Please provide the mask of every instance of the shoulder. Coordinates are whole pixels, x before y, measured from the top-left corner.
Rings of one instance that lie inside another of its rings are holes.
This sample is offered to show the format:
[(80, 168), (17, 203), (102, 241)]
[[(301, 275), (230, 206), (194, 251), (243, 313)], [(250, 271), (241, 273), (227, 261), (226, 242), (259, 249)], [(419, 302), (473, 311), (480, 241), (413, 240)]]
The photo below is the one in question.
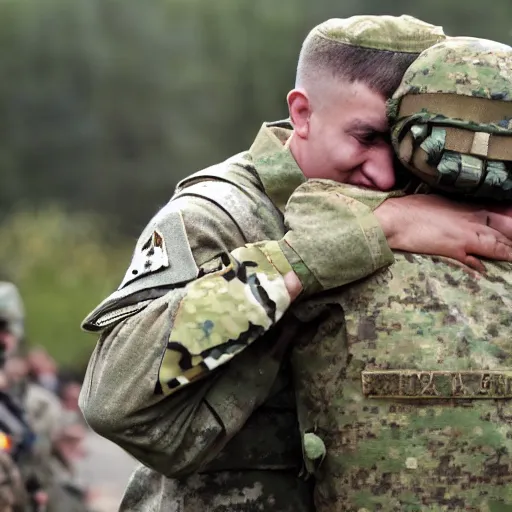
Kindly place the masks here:
[(252, 174), (250, 166), (244, 167), (237, 165), (241, 158), (237, 158), (232, 162), (228, 161), (192, 175), (179, 183), (175, 193), (169, 202), (161, 208), (146, 226), (137, 242), (130, 265), (119, 288), (124, 289), (144, 280), (144, 287), (149, 288), (178, 285), (189, 282), (197, 277), (202, 265), (223, 252), (228, 252), (245, 243), (255, 236), (251, 232), (254, 226), (255, 208), (264, 200), (264, 196)]
[(100, 330), (142, 310), (154, 299), (165, 294), (170, 288), (182, 286), (198, 277), (204, 265), (210, 267), (220, 255), (248, 243), (282, 236), (283, 225), (281, 215), (266, 195), (248, 155), (240, 154), (222, 163), (194, 174), (180, 182), (173, 197), (150, 221), (137, 241), (130, 264), (118, 289), (104, 301), (85, 320), (82, 326), (87, 330)]

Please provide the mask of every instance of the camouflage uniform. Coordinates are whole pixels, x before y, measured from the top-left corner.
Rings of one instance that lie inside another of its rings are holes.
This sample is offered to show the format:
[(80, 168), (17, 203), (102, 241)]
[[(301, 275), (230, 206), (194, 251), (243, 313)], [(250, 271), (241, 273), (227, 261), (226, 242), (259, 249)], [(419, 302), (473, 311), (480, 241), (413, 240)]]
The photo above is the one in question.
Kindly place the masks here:
[[(316, 181), (306, 182), (287, 145), (292, 130), (288, 121), (263, 126), (250, 150), (181, 181), (170, 203), (153, 219), (139, 239), (132, 262), (119, 289), (92, 312), (84, 322), (85, 329), (102, 333), (89, 365), (79, 403), (90, 426), (145, 463), (133, 476), (120, 509), (124, 511), (169, 510), (196, 512), (250, 511), (254, 510), (299, 512), (311, 510), (311, 484), (298, 477), (302, 465), (294, 399), (290, 386), (288, 365), (282, 362), (299, 323), (289, 312), (290, 300), (282, 277), (293, 269), (302, 281), (305, 296), (359, 279), (392, 262), (391, 252), (372, 211), (389, 195), (374, 194), (370, 205), (343, 197), (343, 183), (317, 187)], [(368, 35), (381, 46), (408, 40), (416, 52), (443, 38), (441, 29), (407, 17), (354, 17), (354, 36)], [(345, 20), (330, 21), (327, 35), (350, 45)]]
[[(487, 270), (483, 276), (449, 259), (420, 255), (396, 253), (394, 265), (350, 287), (300, 305), (295, 313), (308, 323), (293, 355), (299, 415), (308, 470), (316, 475), (315, 503), (318, 512), (349, 511), (491, 511), (512, 510), (512, 341), (510, 314), (512, 302), (512, 264), (486, 263)], [(511, 103), (512, 49), (494, 42), (456, 37), (426, 50), (409, 69), (390, 109), (397, 117), (392, 140), (404, 164), (420, 176), (428, 176), (430, 185), (453, 192), (503, 198), (508, 191), (509, 157), (498, 158), (503, 136), (512, 146), (511, 132), (503, 124)], [(488, 180), (494, 164), (506, 174), (504, 180)], [(455, 126), (458, 143), (465, 141), (465, 152), (455, 149), (451, 131)], [(454, 170), (448, 181), (447, 165)]]
[(71, 442), (77, 447), (83, 442), (86, 431), (81, 418), (69, 414), (67, 418), (60, 422), (59, 429), (54, 434), (54, 444), (50, 464), (50, 468), (52, 475), (52, 484), (48, 494), (48, 504), (45, 512), (87, 512), (89, 509), (86, 503), (86, 490), (77, 475), (74, 467), (75, 459), (69, 458), (69, 450), (63, 449), (63, 444), (68, 447)]
[[(20, 470), (14, 459), (23, 459), (26, 453), (27, 429), (22, 409), (18, 406), (6, 392), (7, 384), (0, 392), (0, 511), (24, 511), (28, 505), (28, 500)], [(0, 321), (2, 325), (1, 329), (19, 339), (23, 336), (24, 312), (23, 302), (17, 289), (11, 282), (0, 282)], [(2, 372), (5, 359), (5, 346), (0, 346), (0, 369)]]
[(49, 391), (41, 386), (33, 383), (28, 383), (24, 398), (24, 404), (27, 414), (27, 420), (36, 437), (32, 452), (30, 467), (31, 474), (35, 477), (39, 485), (46, 491), (53, 487), (55, 478), (51, 467), (52, 459), (52, 443), (56, 432), (63, 418), (63, 411), (59, 399)]
[[(171, 286), (163, 280), (177, 278), (171, 274), (152, 273), (130, 285), (141, 288), (135, 292), (129, 288), (128, 299), (117, 298), (131, 286), (124, 285), (86, 320), (89, 330), (113, 318), (102, 336), (89, 365), (81, 396), (81, 407), (91, 427), (122, 446), (148, 467), (139, 469), (131, 480), (121, 510), (165, 510), (210, 511), (258, 509), (297, 512), (310, 510), (310, 486), (299, 479), (301, 456), (294, 401), (289, 388), (288, 369), (280, 365), (294, 326), (286, 318), (274, 325), (290, 304), (278, 267), (290, 268), (277, 243), (243, 246), (249, 242), (280, 239), (286, 234), (281, 210), (295, 188), (306, 193), (304, 178), (284, 143), (291, 133), (289, 123), (263, 127), (250, 150), (214, 168), (193, 175), (178, 186), (177, 194), (143, 233), (128, 274), (137, 267), (139, 255), (152, 243), (149, 253), (168, 259), (170, 272), (181, 273), (180, 279), (192, 279), (187, 286)], [(390, 262), (387, 243), (369, 207), (348, 208), (341, 200), (332, 214), (340, 217), (340, 254), (346, 256), (346, 264), (337, 257), (338, 275), (349, 281), (364, 274), (351, 274), (357, 260), (367, 264), (356, 271), (368, 273)], [(236, 364), (215, 368), (236, 355)], [(130, 313), (134, 315), (119, 324), (116, 316)], [(196, 376), (208, 371), (212, 373), (199, 381)], [(326, 200), (320, 193), (316, 200)]]
[(472, 38), (457, 38), (439, 44), (425, 51), (409, 69), (389, 106), (390, 121), (396, 120), (393, 130), (392, 139), (397, 154), (404, 165), (422, 180), (437, 189), (472, 197), (509, 201), (512, 197), (512, 181), (509, 175), (509, 163), (512, 159), (512, 97), (510, 83), (512, 60), (509, 46), (498, 43)]
[[(18, 382), (7, 382), (6, 388), (0, 392), (0, 431), (12, 438), (13, 447), (17, 448), (16, 453), (11, 453), (21, 474), (22, 481), (28, 494), (27, 501), (33, 500), (36, 493), (48, 490), (52, 484), (52, 473), (50, 468), (52, 436), (62, 413), (60, 403), (57, 397), (39, 386), (28, 382), (25, 377)], [(25, 313), (22, 299), (16, 287), (11, 283), (0, 283), (0, 319), (4, 322), (7, 329), (16, 339), (16, 344), (7, 355), (7, 359), (19, 351), (19, 344), (24, 334), (24, 319)]]

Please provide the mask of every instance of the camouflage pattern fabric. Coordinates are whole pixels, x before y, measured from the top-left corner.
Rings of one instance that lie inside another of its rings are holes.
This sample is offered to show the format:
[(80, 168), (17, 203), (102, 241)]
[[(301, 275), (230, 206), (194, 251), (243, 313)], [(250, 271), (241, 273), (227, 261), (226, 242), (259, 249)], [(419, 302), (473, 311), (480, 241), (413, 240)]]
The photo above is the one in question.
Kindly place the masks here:
[[(192, 512), (256, 511), (263, 510), (271, 512), (313, 512), (311, 482), (298, 477), (301, 469), (300, 439), (292, 390), (288, 376), (290, 365), (284, 364), (276, 381), (266, 393), (265, 402), (256, 409), (241, 429), (212, 461), (192, 475), (169, 479), (142, 465), (134, 472), (120, 506), (120, 512), (133, 512), (141, 510)], [(269, 337), (261, 344), (255, 343), (239, 355), (241, 367), (228, 366), (228, 373), (222, 376), (223, 385), (213, 392), (218, 398), (209, 395), (209, 401), (218, 408), (217, 400), (227, 401), (222, 388), (228, 385), (227, 376), (232, 386), (244, 379), (250, 364), (258, 361), (261, 369), (262, 353), (270, 353), (275, 340)], [(245, 406), (238, 399), (236, 404), (225, 403), (221, 414), (239, 415), (238, 409)], [(201, 439), (205, 439), (205, 429), (208, 425), (199, 423), (202, 417), (196, 417), (195, 429), (196, 443)], [(241, 386), (252, 390), (253, 383), (244, 381)], [(295, 330), (288, 320), (284, 331)], [(246, 392), (242, 395), (248, 401), (255, 398)], [(230, 401), (237, 395), (231, 391)]]
[(418, 53), (446, 38), (442, 27), (435, 26), (408, 15), (395, 16), (379, 15), (358, 15), (342, 19), (336, 18), (328, 20), (314, 28), (308, 36), (309, 39), (316, 36), (343, 44), (364, 48), (395, 52)]
[[(304, 288), (302, 297), (308, 296), (323, 290), (333, 289), (351, 282), (356, 281), (359, 277), (369, 275), (381, 266), (382, 259), (392, 261), (392, 254), (387, 243), (382, 237), (382, 230), (371, 209), (366, 205), (343, 194), (347, 187), (335, 181), (323, 179), (310, 179), (295, 190), (285, 208), (285, 220), (288, 230), (280, 245), (294, 270), (301, 280)], [(344, 251), (339, 250), (339, 242), (348, 238), (355, 238), (352, 228), (339, 220), (347, 209), (354, 215), (362, 229), (359, 233), (361, 237), (353, 247), (344, 244)], [(361, 260), (359, 249), (365, 242), (370, 247), (375, 259)]]
[(399, 87), (393, 96), (394, 100), (410, 94), (452, 94), (504, 101), (512, 100), (510, 89), (510, 81), (512, 77), (512, 60), (511, 47), (494, 41), (477, 38), (465, 37), (451, 37), (424, 50), (406, 72)]
[[(230, 360), (250, 343), (262, 335), (281, 318), (290, 303), (290, 298), (286, 289), (282, 276), (293, 269), (282, 255), (276, 243), (267, 243), (261, 249), (255, 246), (250, 246), (233, 251), (232, 257), (226, 260), (224, 269), (191, 283), (178, 309), (169, 338), (167, 349), (162, 362), (159, 379), (163, 390), (173, 391), (189, 383)], [(267, 259), (266, 249), (274, 246), (275, 260)], [(274, 265), (278, 258), (281, 264), (279, 269)]]
[(389, 113), (393, 145), (402, 163), (422, 180), (435, 188), (464, 195), (501, 200), (510, 200), (512, 196), (512, 100), (510, 84), (512, 79), (512, 48), (497, 42), (473, 38), (450, 38), (424, 51), (407, 71), (398, 90), (389, 104)]
[[(309, 180), (294, 191), (285, 209), (285, 221), (288, 231), (280, 242), (271, 241), (252, 244), (234, 250), (221, 271), (209, 274), (190, 284), (176, 314), (160, 370), (160, 385), (163, 392), (173, 392), (230, 360), (256, 339), (260, 337), (278, 322), (290, 304), (290, 299), (282, 277), (293, 269), (302, 281), (305, 296), (319, 290), (338, 287), (376, 270), (383, 259), (391, 259), (391, 251), (382, 237), (381, 228), (369, 208), (347, 197), (338, 201), (332, 199), (340, 196), (340, 184), (329, 180)], [(359, 234), (366, 239), (342, 252), (338, 249), (345, 234), (348, 227), (339, 221), (346, 208), (353, 210), (363, 230)], [(365, 242), (376, 257), (362, 266), (358, 249)], [(322, 229), (326, 224), (333, 227), (328, 233)], [(316, 236), (316, 245), (310, 242)]]
[(318, 478), (315, 499), (317, 512), (382, 510), (389, 511), (497, 511), (512, 508), (512, 394), (510, 308), (512, 304), (512, 265), (487, 263), (488, 273), (483, 277), (449, 260), (417, 255), (397, 254), (391, 267), (331, 297), (324, 297), (324, 314), (331, 314), (316, 325), (320, 332), (311, 342), (304, 340), (294, 353), (301, 426), (304, 433), (311, 433), (326, 446), (325, 460), (308, 460), (309, 466)]
[[(315, 298), (295, 308), (295, 315), (307, 323), (293, 356), (299, 413), (306, 469), (316, 475), (315, 504), (317, 512), (350, 511), (492, 511), (512, 510), (512, 355), (510, 312), (512, 301), (512, 264), (486, 263), (487, 270), (483, 276), (453, 261), (429, 256), (396, 253), (394, 265), (341, 291)], [(499, 123), (507, 116), (509, 95), (510, 49), (502, 45), (471, 39), (455, 39), (428, 50), (414, 63), (398, 95), (405, 94), (400, 113), (409, 108), (408, 116), (395, 130), (394, 137), (404, 126), (413, 143), (396, 147), (409, 168), (420, 177), (432, 166), (432, 176), (462, 194), (474, 189), (475, 173), (481, 170), (470, 153), (478, 153), (481, 158), (496, 150), (481, 133), (499, 136), (508, 130)], [(451, 153), (444, 150), (455, 141), (448, 140), (454, 128), (476, 133), (468, 151), (452, 147)], [(495, 196), (497, 183), (483, 180), (479, 183)], [(455, 111), (463, 112), (469, 106), (465, 119), (456, 118)], [(413, 158), (422, 149), (425, 158)], [(460, 100), (459, 96), (468, 96), (470, 103)], [(418, 108), (424, 100), (427, 111)]]
[(47, 490), (53, 486), (54, 482), (54, 477), (51, 469), (52, 451), (52, 446), (55, 434), (63, 420), (63, 411), (59, 400), (54, 394), (42, 387), (32, 383), (28, 383), (24, 399), (24, 404), (26, 411), (27, 420), (35, 435), (35, 441), (31, 451), (31, 458), (25, 462), (26, 467), (25, 472), (29, 471), (37, 481), (41, 487)]
[[(299, 477), (302, 462), (293, 396), (290, 392), (288, 374), (283, 367), (287, 348), (294, 338), (296, 321), (286, 313), (276, 325), (269, 325), (285, 307), (281, 277), (291, 266), (300, 264), (299, 253), (310, 260), (321, 252), (320, 245), (307, 252), (280, 243), (286, 232), (284, 213), (292, 194), (305, 180), (286, 144), (292, 130), (288, 121), (263, 126), (250, 150), (183, 180), (169, 204), (151, 221), (140, 240), (141, 251), (148, 239), (159, 243), (158, 261), (151, 259), (149, 268), (159, 268), (127, 283), (109, 297), (85, 320), (84, 327), (102, 334), (90, 361), (79, 404), (90, 427), (121, 446), (145, 465), (130, 482), (121, 510), (166, 510), (222, 512), (228, 510), (311, 511), (310, 484)], [(362, 272), (389, 264), (393, 259), (370, 206), (346, 204), (341, 187), (331, 193), (335, 203), (340, 240), (329, 267), (342, 279), (361, 278)], [(201, 307), (200, 323), (193, 314), (194, 302), (187, 297), (190, 289), (199, 302), (204, 300), (202, 285), (218, 299), (211, 300), (223, 321), (215, 325), (218, 334), (208, 330), (206, 308)], [(254, 326), (245, 327), (237, 316), (237, 304), (230, 306), (220, 292), (235, 286), (244, 306), (254, 311)], [(190, 269), (198, 269), (197, 278), (185, 283), (172, 271), (184, 258)], [(325, 189), (312, 190), (300, 189), (310, 197), (328, 198)], [(305, 218), (301, 221), (298, 214), (289, 214), (300, 232), (308, 222)], [(204, 371), (203, 379), (193, 378), (192, 365)], [(168, 383), (175, 379), (184, 383), (171, 393)], [(163, 235), (165, 244), (149, 236), (156, 231)], [(209, 370), (209, 357), (223, 364)], [(267, 331), (255, 341), (250, 337), (268, 327)], [(303, 267), (302, 276), (314, 275), (315, 266), (311, 271)], [(231, 350), (244, 348), (231, 358)], [(136, 248), (134, 259), (141, 261)], [(187, 251), (194, 257), (191, 266)], [(150, 247), (144, 257), (152, 257)], [(168, 348), (171, 336), (175, 346)], [(195, 335), (185, 337), (184, 330)]]
[[(310, 484), (303, 483), (293, 476), (284, 474), (278, 478), (271, 472), (246, 471), (242, 472), (222, 472), (205, 475), (194, 475), (183, 481), (164, 479), (142, 466), (132, 475), (127, 492), (122, 501), (119, 512), (138, 512), (144, 510), (168, 512), (227, 512), (264, 511), (295, 512), (310, 512), (314, 510), (312, 505)], [(152, 502), (147, 499), (149, 488), (153, 497)], [(171, 505), (164, 508), (159, 504), (163, 501)]]

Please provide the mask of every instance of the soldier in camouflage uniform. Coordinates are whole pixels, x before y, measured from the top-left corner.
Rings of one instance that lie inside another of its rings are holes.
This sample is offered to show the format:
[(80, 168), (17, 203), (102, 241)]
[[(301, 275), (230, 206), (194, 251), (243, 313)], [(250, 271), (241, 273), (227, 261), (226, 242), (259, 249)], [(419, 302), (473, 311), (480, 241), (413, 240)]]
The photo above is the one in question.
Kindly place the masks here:
[(54, 436), (53, 451), (51, 461), (51, 470), (54, 482), (49, 492), (48, 506), (46, 512), (88, 512), (86, 489), (82, 485), (76, 473), (76, 463), (86, 455), (83, 445), (86, 434), (86, 429), (80, 417), (68, 414), (60, 423), (58, 431)]
[(0, 371), (5, 379), (0, 392), (0, 511), (4, 512), (15, 511), (20, 512), (25, 510), (28, 505), (28, 498), (19, 468), (14, 459), (24, 455), (24, 450), (19, 448), (25, 443), (27, 429), (22, 409), (8, 396), (8, 380), (3, 374), (6, 357), (15, 352), (19, 339), (23, 336), (24, 309), (18, 290), (12, 283), (0, 282)]
[[(304, 43), (299, 61), (296, 88), (288, 94), (291, 122), (265, 123), (250, 150), (183, 180), (168, 205), (157, 214), (140, 237), (131, 264), (120, 287), (85, 319), (84, 329), (102, 334), (89, 364), (81, 396), (81, 409), (92, 428), (117, 443), (145, 464), (133, 476), (120, 509), (124, 511), (249, 511), (254, 510), (299, 512), (311, 510), (310, 483), (299, 478), (301, 455), (295, 408), (285, 356), (300, 323), (288, 312), (292, 301), (357, 280), (393, 262), (390, 248), (401, 249), (404, 240), (417, 251), (434, 251), (466, 261), (468, 244), (475, 241), (470, 252), (510, 260), (510, 242), (491, 227), (500, 217), (488, 211), (490, 227), (471, 210), (465, 224), (450, 203), (424, 197), (389, 198), (394, 194), (376, 193), (366, 202), (344, 197), (345, 183), (386, 190), (394, 185), (391, 148), (386, 142), (385, 99), (395, 90), (404, 71), (423, 49), (445, 38), (441, 30), (410, 17), (367, 17), (332, 20), (314, 29)], [(439, 201), (446, 207), (441, 217), (437, 215)], [(510, 236), (510, 222), (501, 225)]]
[[(317, 512), (352, 511), (463, 511), (488, 512), (512, 510), (512, 335), (510, 312), (512, 301), (512, 264), (487, 262), (481, 275), (451, 259), (396, 252), (393, 265), (348, 288), (300, 305), (296, 315), (311, 323), (292, 356), (297, 386), (298, 408), (307, 467), (317, 478), (315, 500)], [(427, 49), (410, 67), (389, 106), (393, 144), (402, 163), (433, 188), (454, 195), (498, 201), (511, 199), (512, 145), (512, 48), (495, 42), (470, 38), (453, 38)]]
[[(28, 493), (31, 510), (44, 510), (47, 500), (47, 490), (54, 484), (50, 465), (52, 453), (52, 439), (62, 415), (62, 410), (58, 398), (50, 392), (28, 380), (26, 362), (19, 354), (19, 347), (24, 335), (24, 308), (22, 299), (17, 289), (12, 283), (0, 282), (0, 317), (3, 321), (5, 329), (2, 336), (4, 350), (3, 354), (5, 363), (2, 370), (6, 378), (5, 386), (0, 395), (1, 402), (6, 406), (5, 413), (14, 416), (5, 426), (17, 424), (17, 434), (10, 437), (20, 437), (12, 444), (23, 445), (23, 448), (18, 450), (15, 460), (21, 472), (22, 479)], [(29, 443), (21, 438), (31, 438)], [(0, 424), (3, 417), (0, 413)]]

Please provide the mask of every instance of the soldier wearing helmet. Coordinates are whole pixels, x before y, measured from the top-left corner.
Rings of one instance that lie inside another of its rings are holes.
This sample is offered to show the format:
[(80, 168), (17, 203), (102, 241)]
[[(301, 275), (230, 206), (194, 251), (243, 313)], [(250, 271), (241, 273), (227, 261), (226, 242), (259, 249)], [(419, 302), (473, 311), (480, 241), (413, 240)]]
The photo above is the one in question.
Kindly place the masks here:
[(9, 282), (0, 282), (0, 340), (1, 360), (0, 371), (4, 380), (4, 386), (0, 393), (0, 436), (7, 441), (5, 451), (15, 465), (13, 472), (19, 470), (25, 489), (25, 499), (30, 505), (32, 510), (43, 510), (48, 503), (47, 491), (53, 483), (50, 467), (51, 452), (51, 443), (62, 413), (60, 404), (56, 396), (43, 388), (28, 381), (25, 361), (19, 355), (19, 346), (24, 336), (24, 327), (25, 311), (22, 299), (16, 286)]
[(25, 314), (23, 302), (16, 286), (9, 282), (0, 282), (0, 349), (2, 352), (1, 363), (2, 369), (6, 357), (14, 353), (18, 347), (19, 343), (23, 337), (24, 331), (24, 318)]
[[(512, 325), (509, 312), (512, 301), (512, 264), (486, 262), (481, 274), (451, 259), (411, 253), (395, 253), (395, 262), (389, 268), (336, 293), (299, 305), (296, 314), (306, 320), (317, 319), (314, 332), (304, 329), (294, 353), (299, 415), (307, 467), (316, 477), (315, 504), (318, 512), (349, 511), (455, 510), (459, 511), (509, 510), (512, 506)], [(494, 203), (511, 200), (512, 139), (510, 125), (512, 98), (512, 48), (492, 41), (472, 38), (450, 38), (424, 51), (407, 71), (389, 106), (393, 145), (417, 190), (431, 189), (464, 200), (459, 203), (460, 215), (465, 216), (468, 202), (485, 199)], [(417, 188), (417, 177), (425, 184)]]
[(0, 510), (13, 511), (11, 512), (22, 511), (29, 502), (23, 479), (18, 466), (15, 460), (24, 456), (24, 448), (30, 441), (30, 433), (21, 408), (8, 394), (9, 383), (4, 371), (6, 357), (15, 352), (23, 335), (24, 309), (20, 295), (15, 285), (8, 282), (0, 282), (0, 373), (2, 377), (2, 384), (0, 394)]
[(511, 137), (512, 133), (512, 59), (509, 46), (490, 41), (473, 38), (455, 38), (434, 46), (424, 52), (405, 74), (400, 86), (389, 105), (390, 119), (393, 126), (392, 141), (398, 157), (405, 167), (433, 188), (462, 196), (500, 201), (512, 199), (512, 182), (509, 172), (512, 155)]

